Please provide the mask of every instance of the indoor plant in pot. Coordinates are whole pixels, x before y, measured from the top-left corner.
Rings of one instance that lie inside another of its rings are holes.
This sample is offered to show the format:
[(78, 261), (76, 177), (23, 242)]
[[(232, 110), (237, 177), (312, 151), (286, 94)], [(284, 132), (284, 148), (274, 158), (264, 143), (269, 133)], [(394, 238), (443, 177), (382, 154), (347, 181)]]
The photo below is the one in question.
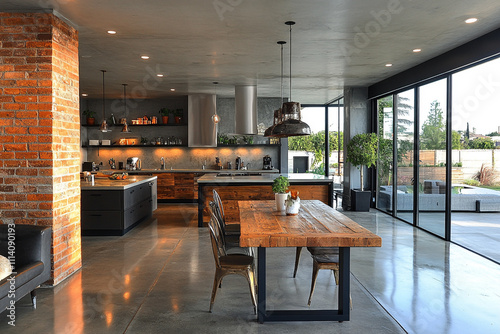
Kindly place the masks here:
[(181, 123), (183, 115), (183, 109), (177, 109), (174, 111), (175, 123), (179, 124), (180, 123)]
[(360, 169), (360, 179), (361, 189), (351, 189), (351, 206), (354, 211), (369, 211), (370, 206), (371, 191), (364, 191), (364, 166), (369, 167), (375, 166), (377, 159), (377, 152), (378, 138), (375, 133), (364, 133), (355, 135), (349, 142), (347, 145), (346, 160), (351, 163), (359, 169)]
[(290, 184), (288, 178), (284, 176), (280, 176), (273, 180), (272, 190), (275, 195), (275, 200), (278, 212), (279, 211), (284, 211), (286, 210), (286, 206), (285, 201), (287, 198), (287, 191)]
[(168, 124), (168, 118), (170, 111), (169, 109), (165, 108), (161, 108), (159, 111), (162, 117), (162, 123), (164, 124)]
[(85, 117), (86, 115), (86, 124), (89, 125), (94, 125), (95, 123), (95, 112), (89, 109), (87, 109), (82, 112), (82, 113)]

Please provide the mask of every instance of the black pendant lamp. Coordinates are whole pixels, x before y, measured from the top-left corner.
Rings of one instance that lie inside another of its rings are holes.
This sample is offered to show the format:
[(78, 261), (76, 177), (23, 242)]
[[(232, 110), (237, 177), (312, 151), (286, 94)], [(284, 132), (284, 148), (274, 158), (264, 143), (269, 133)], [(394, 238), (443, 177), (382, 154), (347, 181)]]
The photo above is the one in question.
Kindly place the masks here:
[(102, 74), (102, 80), (103, 86), (102, 91), (103, 109), (103, 120), (100, 126), (100, 131), (103, 132), (110, 132), (112, 131), (107, 123), (105, 115), (105, 83), (104, 78), (106, 70), (101, 70)]
[[(310, 126), (301, 120), (301, 108), (300, 103), (296, 102), (284, 102), (282, 108), (282, 113), (283, 121), (275, 126), (272, 132), (272, 136), (282, 138), (282, 137), (299, 136), (310, 135), (311, 131)], [(292, 57), (292, 26), (296, 23), (293, 21), (288, 21), (284, 24), (289, 25), (290, 29), (290, 78), (289, 76), (290, 84), (290, 101), (292, 101), (291, 95), (292, 87), (292, 73), (291, 69), (292, 67), (291, 63)]]
[[(127, 116), (127, 110), (126, 93), (126, 88), (127, 84), (122, 84), (124, 88), (124, 107), (125, 111), (124, 115)], [(123, 127), (121, 131), (122, 132), (128, 133), (131, 132), (128, 126), (126, 119), (123, 125)]]
[(282, 113), (281, 106), (283, 102), (283, 45), (287, 43), (284, 41), (279, 41), (277, 42), (281, 47), (281, 80), (280, 85), (281, 95), (280, 108), (274, 111), (274, 114), (273, 125), (266, 129), (264, 133), (264, 137), (273, 137), (273, 130), (276, 125), (283, 121), (282, 118)]

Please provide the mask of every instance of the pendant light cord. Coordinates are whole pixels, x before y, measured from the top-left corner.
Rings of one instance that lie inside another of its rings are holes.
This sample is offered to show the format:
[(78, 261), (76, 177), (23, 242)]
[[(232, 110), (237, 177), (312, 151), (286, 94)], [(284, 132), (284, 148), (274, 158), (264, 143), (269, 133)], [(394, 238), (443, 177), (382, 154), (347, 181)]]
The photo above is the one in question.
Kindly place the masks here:
[(289, 45), (290, 50), (289, 55), (290, 59), (289, 66), (290, 70), (289, 81), (290, 85), (289, 89), (290, 93), (289, 94), (290, 98), (290, 102), (292, 102), (293, 101), (292, 96), (292, 25), (290, 25), (290, 47)]
[(292, 99), (292, 25), (296, 24), (295, 23), (294, 21), (288, 21), (284, 23), (287, 25), (289, 25), (290, 29), (289, 30), (290, 50), (289, 54), (290, 58), (290, 62), (289, 65), (290, 69), (290, 73), (289, 80), (290, 84), (289, 91), (290, 89), (289, 100), (290, 98), (289, 102), (290, 102), (294, 101)]
[(280, 57), (281, 66), (280, 64), (281, 69), (280, 86), (281, 101), (280, 108), (283, 103), (283, 78), (284, 72), (283, 65), (284, 61), (283, 49), (284, 51), (283, 45), (287, 43), (284, 41), (279, 41), (276, 43), (280, 44), (281, 48), (281, 59)]
[(125, 114), (125, 118), (127, 115), (127, 110), (126, 95), (126, 88), (127, 84), (122, 84), (124, 88), (124, 104)]
[(101, 70), (102, 72), (102, 87), (103, 95), (102, 93), (103, 109), (103, 120), (105, 120), (105, 74), (106, 70)]

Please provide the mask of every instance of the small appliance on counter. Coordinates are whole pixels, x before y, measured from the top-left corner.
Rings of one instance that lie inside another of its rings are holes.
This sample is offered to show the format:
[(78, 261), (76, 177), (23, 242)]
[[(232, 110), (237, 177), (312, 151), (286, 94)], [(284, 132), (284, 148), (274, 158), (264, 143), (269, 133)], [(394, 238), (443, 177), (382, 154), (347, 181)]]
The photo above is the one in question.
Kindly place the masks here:
[(240, 157), (237, 157), (236, 160), (235, 164), (235, 168), (236, 170), (240, 170), (242, 162)]
[(87, 172), (99, 171), (99, 167), (95, 162), (85, 161), (82, 165), (82, 171), (84, 172), (88, 171)]
[(272, 160), (270, 156), (268, 155), (267, 155), (263, 157), (263, 170), (272, 170), (273, 168), (272, 164)]
[(141, 160), (137, 157), (130, 157), (128, 158), (127, 159), (126, 166), (126, 170), (141, 170)]
[(216, 169), (220, 170), (224, 168), (223, 167), (220, 161), (219, 157), (217, 157), (215, 158), (216, 162)]

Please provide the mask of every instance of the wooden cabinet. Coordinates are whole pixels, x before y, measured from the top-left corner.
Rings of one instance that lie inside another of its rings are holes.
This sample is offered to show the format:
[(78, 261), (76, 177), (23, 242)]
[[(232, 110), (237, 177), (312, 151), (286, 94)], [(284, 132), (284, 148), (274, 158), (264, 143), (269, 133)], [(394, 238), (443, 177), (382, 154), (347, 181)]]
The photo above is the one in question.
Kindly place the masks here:
[(151, 190), (152, 182), (140, 184), (136, 186), (122, 190), (82, 190), (81, 203), (81, 221), (82, 235), (122, 235), (126, 233), (142, 220), (151, 216), (153, 207), (152, 203)]
[(204, 174), (200, 173), (187, 173), (166, 172), (162, 173), (157, 173), (152, 175), (157, 176), (158, 184), (158, 201), (171, 202), (194, 202), (198, 197), (198, 190), (197, 179)]
[[(229, 223), (239, 223), (239, 215), (238, 200), (274, 200), (274, 195), (271, 184), (212, 184), (200, 183), (202, 199), (199, 203), (198, 212), (198, 216), (199, 226), (201, 226), (209, 221), (209, 216), (208, 209), (209, 202), (213, 200), (213, 188), (217, 191), (222, 200), (226, 222)], [(290, 189), (299, 191), (299, 197), (303, 200), (319, 200), (328, 205), (332, 206), (333, 202), (333, 182), (304, 184), (302, 183), (297, 184), (291, 181)]]

